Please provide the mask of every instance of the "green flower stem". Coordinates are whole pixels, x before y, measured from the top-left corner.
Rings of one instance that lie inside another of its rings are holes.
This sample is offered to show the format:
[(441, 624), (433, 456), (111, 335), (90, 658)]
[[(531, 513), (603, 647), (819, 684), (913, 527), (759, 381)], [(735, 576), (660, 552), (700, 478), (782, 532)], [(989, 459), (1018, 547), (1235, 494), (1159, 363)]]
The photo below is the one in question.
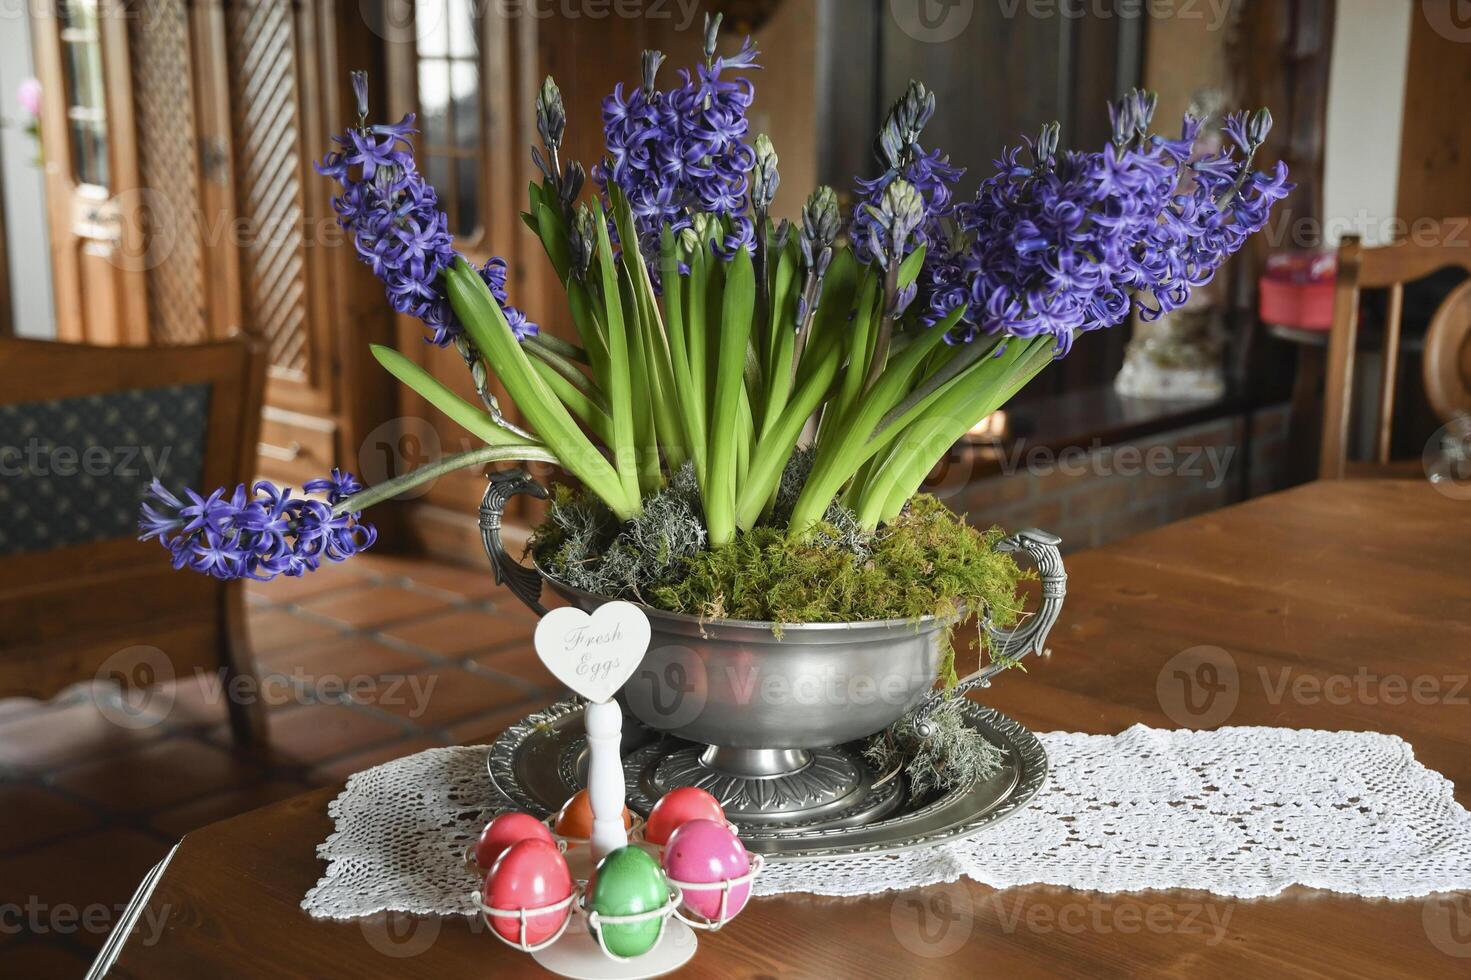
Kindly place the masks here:
[[(649, 364), (649, 374), (656, 387), (649, 393), (659, 436), (670, 471), (678, 470), (690, 457), (686, 439), (684, 420), (680, 411), (680, 395), (674, 372), (670, 343), (648, 273), (641, 258), (637, 257), (636, 295), (640, 309), (640, 320), (644, 334), (644, 351)], [(632, 249), (633, 256), (639, 256), (638, 249)]]
[(594, 199), (593, 206), (598, 239), (598, 262), (604, 298), (602, 324), (607, 332), (609, 367), (606, 390), (609, 400), (613, 439), (611, 446), (616, 472), (624, 499), (641, 500), (634, 419), (632, 382), (629, 349), (607, 221), (600, 201)]
[[(637, 319), (641, 346), (650, 386), (646, 391), (655, 425), (656, 442), (639, 447), (658, 465), (658, 446), (663, 448), (667, 463), (671, 470), (679, 469), (690, 456), (686, 446), (683, 420), (680, 415), (669, 340), (661, 318), (650, 275), (640, 248), (632, 247), (622, 250), (621, 262)], [(633, 215), (624, 196), (613, 186), (610, 193), (621, 241), (638, 242)], [(662, 486), (662, 473), (652, 489)]]
[(897, 265), (891, 263), (885, 274), (882, 302), (882, 311), (866, 374), (859, 390), (866, 392), (874, 387), (888, 362), (890, 343), (895, 323), (891, 310), (895, 295), (898, 289), (899, 269)]
[(568, 361), (585, 365), (590, 364), (589, 356), (585, 350), (560, 338), (545, 332), (540, 332), (529, 337), (523, 343), (527, 346), (544, 349), (559, 356)]
[(445, 274), (451, 306), (478, 349), (482, 351), (521, 412), (564, 467), (601, 498), (621, 520), (628, 520), (641, 512), (641, 501), (637, 494), (629, 494), (621, 485), (613, 468), (582, 431), (567, 410), (539, 376), (507, 324), (500, 307), (475, 269), (461, 258)]
[(960, 348), (959, 352), (945, 362), (938, 370), (919, 385), (896, 406), (885, 415), (876, 429), (875, 435), (880, 435), (900, 421), (914, 408), (968, 369), (993, 353), (1003, 340), (1000, 336), (976, 339)]
[(733, 503), (747, 476), (755, 434), (755, 424), (748, 390), (742, 389), (739, 396), (739, 418), (735, 444), (737, 452), (736, 478), (731, 495)]
[(708, 363), (706, 358), (708, 305), (710, 299), (707, 289), (710, 279), (709, 264), (705, 250), (699, 247), (689, 257), (688, 297), (686, 320), (687, 354), (690, 373), (690, 407), (698, 423), (698, 431), (705, 433), (708, 447), (709, 419)]
[(796, 259), (790, 247), (783, 254), (778, 264), (774, 291), (769, 352), (766, 373), (766, 388), (764, 404), (761, 414), (761, 435), (771, 430), (791, 393), (796, 375), (794, 362), (797, 332), (794, 322), (796, 297), (793, 291), (796, 277)]
[(573, 279), (566, 282), (566, 287), (570, 310), (579, 335), (585, 347), (595, 380), (606, 391), (609, 384), (610, 367), (606, 332), (596, 312), (596, 303), (586, 282), (578, 279)]
[(611, 423), (606, 410), (554, 368), (541, 360), (537, 359), (532, 361), (533, 368), (552, 391), (574, 416), (586, 425), (593, 434), (606, 446), (611, 440)]
[(874, 428), (886, 412), (899, 401), (917, 370), (932, 351), (943, 342), (945, 335), (964, 311), (960, 308), (940, 323), (916, 336), (884, 371), (872, 388), (830, 432), (831, 438), (820, 446), (813, 468), (794, 508), (790, 527), (793, 532), (802, 534), (819, 521), (836, 495), (868, 459), (882, 448), (883, 443), (872, 440)]
[(876, 527), (879, 522), (891, 520), (917, 490), (937, 461), (981, 419), (1004, 404), (1051, 361), (1055, 341), (1050, 337), (1040, 337), (1025, 341), (1013, 338), (1005, 355), (984, 363), (985, 370), (979, 384), (954, 385), (906, 429), (881, 475), (865, 493), (858, 510), (860, 522), (864, 527)]
[(868, 355), (874, 329), (876, 294), (878, 290), (878, 279), (870, 272), (865, 277), (859, 293), (856, 314), (853, 319), (849, 361), (843, 377), (837, 401), (825, 407), (819, 443), (846, 417), (860, 392), (867, 373)]
[(706, 479), (706, 453), (708, 438), (704, 425), (703, 405), (696, 395), (688, 352), (685, 319), (684, 279), (679, 273), (679, 261), (675, 239), (667, 225), (661, 237), (662, 280), (664, 285), (665, 331), (669, 343), (673, 385), (683, 426), (685, 441), (695, 468), (698, 484), (703, 485)]
[(376, 360), (391, 374), (469, 432), (492, 446), (523, 446), (536, 445), (533, 441), (496, 423), (486, 411), (467, 402), (420, 366), (392, 348), (374, 344), (369, 347)]
[(883, 310), (882, 318), (862, 390), (867, 391), (876, 383), (890, 357), (895, 317), (891, 311), (898, 292), (913, 283), (919, 274), (927, 251), (927, 245), (921, 244), (898, 265), (891, 263), (884, 276)]
[(722, 548), (733, 540), (735, 531), (735, 501), (742, 419), (740, 402), (744, 387), (744, 367), (751, 330), (755, 296), (754, 271), (749, 253), (741, 248), (726, 265), (713, 407), (710, 416), (711, 441), (708, 456), (708, 483), (702, 487), (710, 547)]
[(544, 447), (535, 445), (518, 446), (487, 446), (452, 456), (367, 488), (338, 502), (332, 509), (334, 515), (359, 512), (453, 471), (473, 466), (512, 461), (540, 462), (555, 465), (562, 465), (557, 457)]
[(781, 476), (806, 423), (830, 392), (842, 362), (841, 344), (830, 342), (821, 346), (815, 345), (808, 358), (812, 368), (773, 424), (757, 444), (746, 477), (741, 486), (737, 509), (737, 524), (743, 530), (749, 530), (755, 525), (779, 484)]
[(645, 346), (645, 337), (637, 300), (627, 279), (627, 269), (620, 264), (619, 269), (623, 321), (627, 331), (630, 389), (633, 394), (636, 474), (641, 498), (656, 491), (662, 483), (662, 477), (657, 449), (659, 436), (654, 405), (658, 395)]
[[(582, 394), (585, 399), (605, 414), (609, 411), (606, 397), (576, 365), (549, 347), (531, 343), (534, 337), (523, 343), (523, 347), (533, 357), (533, 364), (548, 369)], [(546, 372), (539, 371), (543, 378), (547, 376)]]

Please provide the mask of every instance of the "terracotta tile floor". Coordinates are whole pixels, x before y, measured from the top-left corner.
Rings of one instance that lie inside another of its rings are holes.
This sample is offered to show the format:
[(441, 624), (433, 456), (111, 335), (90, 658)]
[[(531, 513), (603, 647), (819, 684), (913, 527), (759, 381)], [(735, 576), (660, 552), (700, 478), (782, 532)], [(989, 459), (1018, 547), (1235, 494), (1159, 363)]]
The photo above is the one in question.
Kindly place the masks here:
[(555, 699), (557, 690), (529, 647), (533, 619), (483, 571), (396, 557), (365, 556), (301, 579), (250, 586), (247, 594), (262, 697), (269, 706), (270, 747), (262, 758), (236, 752), (226, 725), (225, 693), (216, 674), (180, 678), (151, 692), (142, 702), (105, 684), (77, 686), (49, 703), (0, 698), (0, 977), (79, 977), (143, 874), (182, 836), (195, 828), (343, 778), (361, 769), (433, 746), (487, 742), (509, 723)]

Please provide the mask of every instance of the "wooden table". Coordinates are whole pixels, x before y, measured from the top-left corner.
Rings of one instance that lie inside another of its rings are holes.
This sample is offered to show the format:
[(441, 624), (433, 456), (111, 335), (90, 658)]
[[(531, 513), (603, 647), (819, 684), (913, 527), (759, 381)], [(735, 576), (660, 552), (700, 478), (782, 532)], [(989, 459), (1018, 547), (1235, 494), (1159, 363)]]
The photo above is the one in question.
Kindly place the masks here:
[[(1202, 699), (1187, 705), (1161, 669), (1179, 653), (1203, 645), (1222, 647), (1238, 667), (1238, 703), (1221, 724), (1384, 731), (1407, 738), (1420, 760), (1453, 780), (1463, 806), (1471, 797), (1471, 503), (1448, 500), (1422, 481), (1312, 484), (1069, 558), (1070, 592), (1049, 660), (996, 684), (986, 700), (1035, 729), (1115, 733), (1137, 722), (1159, 727), (1191, 725), (1191, 710), (1220, 713)], [(1240, 901), (1184, 891), (1097, 895), (1051, 886), (996, 890), (966, 883), (849, 901), (798, 895), (756, 900), (735, 927), (706, 937), (683, 977), (1239, 976), (1426, 977), (1471, 974), (1471, 901), (1465, 895), (1410, 901), (1361, 900), (1297, 887), (1278, 898)], [(114, 975), (132, 977), (420, 977), (446, 980), (539, 974), (531, 961), (460, 920), (415, 920), (401, 915), (347, 923), (314, 922), (298, 906), (323, 869), (313, 850), (331, 829), (325, 807), (337, 790), (328, 788), (188, 834), (166, 868), (115, 963)]]

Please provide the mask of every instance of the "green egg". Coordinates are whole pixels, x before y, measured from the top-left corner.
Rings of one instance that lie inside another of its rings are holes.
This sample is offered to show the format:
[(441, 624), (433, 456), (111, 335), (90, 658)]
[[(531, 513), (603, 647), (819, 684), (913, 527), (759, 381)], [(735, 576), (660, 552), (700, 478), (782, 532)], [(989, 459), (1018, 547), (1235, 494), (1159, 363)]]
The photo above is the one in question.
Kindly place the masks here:
[[(626, 846), (609, 853), (598, 863), (593, 880), (590, 908), (601, 915), (612, 916), (630, 915), (660, 909), (668, 901), (668, 889), (664, 873), (655, 859), (647, 852), (635, 846)], [(661, 922), (657, 917), (635, 924), (599, 924), (603, 940), (609, 950), (618, 956), (629, 957), (639, 956), (651, 949), (659, 937)]]

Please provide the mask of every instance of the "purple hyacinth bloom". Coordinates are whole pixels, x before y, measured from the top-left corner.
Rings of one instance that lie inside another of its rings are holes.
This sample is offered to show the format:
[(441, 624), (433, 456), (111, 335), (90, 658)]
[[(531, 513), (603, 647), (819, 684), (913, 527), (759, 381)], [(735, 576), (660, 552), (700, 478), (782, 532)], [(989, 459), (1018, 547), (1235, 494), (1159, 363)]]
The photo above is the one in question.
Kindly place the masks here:
[(727, 70), (757, 68), (755, 47), (748, 37), (739, 52), (678, 73), (679, 85), (670, 91), (659, 91), (655, 80), (664, 56), (658, 52), (645, 52), (643, 85), (627, 93), (622, 83), (602, 103), (607, 160), (593, 171), (600, 186), (615, 184), (627, 199), (651, 273), (657, 273), (660, 232), (667, 223), (676, 233), (690, 226), (695, 212), (724, 217), (729, 227), (716, 251), (726, 257), (754, 244), (754, 224), (744, 209), (756, 153), (744, 140), (748, 131), (747, 112), (754, 98), (754, 85), (746, 77), (725, 78)]
[(915, 159), (900, 171), (891, 169), (873, 180), (857, 179), (861, 197), (855, 209), (850, 233), (857, 256), (862, 262), (872, 262), (875, 258), (869, 246), (874, 218), (871, 208), (878, 205), (884, 192), (894, 180), (901, 177), (918, 191), (924, 204), (924, 217), (904, 254), (924, 243), (933, 249), (944, 246), (945, 238), (943, 223), (951, 214), (955, 186), (964, 173), (963, 168), (950, 165), (948, 157), (938, 150), (927, 152), (915, 145)]
[(308, 481), (303, 488), (308, 493), (325, 493), (329, 502), (291, 497), (291, 491), (262, 480), (249, 489), (239, 484), (228, 497), (222, 487), (204, 498), (190, 488), (184, 491), (187, 503), (155, 480), (141, 506), (140, 540), (157, 539), (171, 553), (174, 569), (187, 568), (222, 580), (249, 579), (267, 581), (279, 575), (295, 577), (318, 568), (323, 560), (341, 562), (370, 547), (376, 539), (376, 529), (360, 520), (360, 511), (333, 515), (332, 507), (363, 488), (353, 475), (334, 469), (329, 477)]
[[(442, 274), (458, 257), (445, 214), (439, 208), (437, 194), (417, 169), (409, 137), (415, 134), (411, 113), (395, 124), (359, 125), (332, 139), (340, 149), (328, 153), (315, 168), (341, 185), (342, 193), (331, 200), (341, 226), (352, 235), (359, 258), (384, 282), (391, 307), (397, 312), (421, 319), (431, 330), (430, 342), (443, 348), (464, 334), (443, 287)], [(497, 257), (487, 262), (481, 273), (510, 321), (514, 310), (518, 340), (537, 333), (539, 327), (507, 303), (505, 262)], [(352, 76), (360, 113), (366, 114), (366, 82), (361, 72)]]
[(925, 263), (928, 284), (926, 321), (933, 323), (964, 302), (969, 304), (967, 319), (949, 338), (962, 343), (981, 333), (1028, 337), (1049, 333), (1058, 339), (1059, 356), (1067, 351), (1076, 333), (1116, 325), (1135, 309), (1148, 321), (1180, 308), (1268, 219), (1272, 205), (1293, 190), (1280, 163), (1271, 174), (1250, 171), (1250, 160), (1271, 125), (1267, 114), (1233, 116), (1227, 123), (1228, 146), (1212, 157), (1191, 160), (1201, 123), (1187, 117), (1178, 141), (1146, 134), (1152, 104), (1135, 93), (1113, 108), (1118, 138), (1101, 152), (1055, 152), (1055, 147), (1027, 142), (1034, 163), (1026, 165), (1022, 148), (1007, 149), (996, 162), (996, 173), (981, 185), (974, 201), (956, 206), (952, 212), (961, 232), (962, 248)]

